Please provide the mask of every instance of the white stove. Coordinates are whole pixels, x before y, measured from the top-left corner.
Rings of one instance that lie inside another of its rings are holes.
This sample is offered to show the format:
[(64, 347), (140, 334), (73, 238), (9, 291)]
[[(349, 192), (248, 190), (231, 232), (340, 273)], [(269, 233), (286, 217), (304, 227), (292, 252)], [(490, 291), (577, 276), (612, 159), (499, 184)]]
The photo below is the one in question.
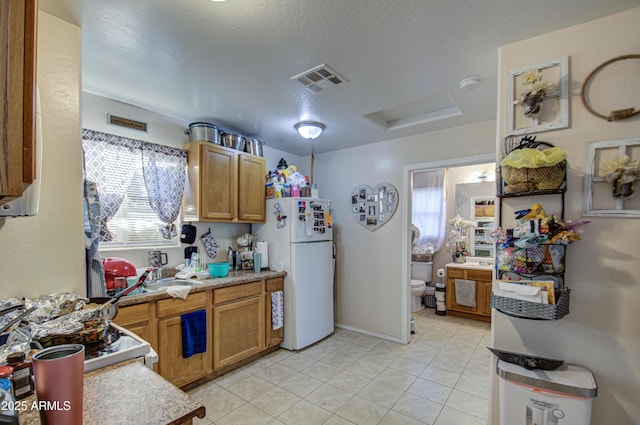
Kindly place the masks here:
[(132, 359), (138, 359), (149, 368), (152, 368), (154, 363), (158, 362), (158, 355), (151, 347), (149, 343), (130, 331), (111, 322), (110, 327), (113, 328), (110, 333), (112, 337), (113, 342), (96, 347), (85, 347), (85, 352), (84, 373), (88, 372)]

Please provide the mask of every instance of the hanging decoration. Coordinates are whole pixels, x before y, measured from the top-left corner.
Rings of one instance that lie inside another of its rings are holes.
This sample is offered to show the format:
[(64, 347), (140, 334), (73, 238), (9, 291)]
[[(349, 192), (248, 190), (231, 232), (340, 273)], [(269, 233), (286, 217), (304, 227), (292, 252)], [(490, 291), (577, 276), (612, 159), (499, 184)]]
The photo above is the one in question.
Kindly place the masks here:
[(372, 232), (390, 220), (397, 208), (399, 198), (397, 189), (391, 183), (380, 183), (373, 187), (366, 185), (360, 185), (353, 189), (351, 193), (351, 203), (353, 216), (358, 223)]
[[(581, 99), (583, 104), (588, 111), (595, 116), (610, 121), (616, 121), (632, 117), (640, 114), (640, 104), (630, 107), (614, 110), (607, 115), (597, 112), (592, 106), (588, 98), (587, 91), (591, 88), (595, 76), (600, 73), (603, 69), (616, 62), (633, 59), (640, 60), (640, 54), (631, 54), (615, 57), (604, 62), (594, 69), (586, 78), (581, 88)], [(627, 87), (623, 91), (633, 96), (634, 91), (629, 91), (628, 87), (624, 80), (627, 75), (631, 78), (635, 78), (637, 84), (637, 67), (638, 61), (635, 68), (621, 68), (620, 71), (626, 71), (626, 75), (616, 75), (615, 78), (610, 78), (620, 87)]]

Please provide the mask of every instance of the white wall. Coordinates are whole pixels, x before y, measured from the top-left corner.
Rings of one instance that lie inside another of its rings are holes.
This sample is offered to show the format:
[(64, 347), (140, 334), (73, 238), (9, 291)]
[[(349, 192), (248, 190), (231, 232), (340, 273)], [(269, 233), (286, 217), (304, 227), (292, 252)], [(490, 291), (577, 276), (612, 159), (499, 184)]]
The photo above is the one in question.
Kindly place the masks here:
[(43, 145), (42, 181), (39, 213), (34, 217), (0, 218), (0, 269), (2, 273), (2, 296), (33, 297), (60, 290), (74, 291), (85, 295), (85, 273), (83, 221), (82, 155), (80, 137), (80, 62), (81, 52), (80, 29), (41, 11), (38, 18), (38, 36), (37, 77), (41, 102)]
[(315, 166), (315, 180), (319, 185), (320, 196), (332, 200), (334, 209), (335, 225), (334, 237), (338, 252), (336, 264), (336, 321), (339, 325), (353, 328), (395, 340), (401, 340), (403, 332), (403, 285), (409, 285), (402, 278), (403, 269), (402, 252), (409, 250), (409, 246), (403, 246), (403, 232), (409, 232), (402, 225), (404, 212), (401, 200), (394, 216), (384, 225), (373, 232), (366, 229), (355, 221), (351, 213), (350, 196), (352, 189), (361, 184), (374, 185), (385, 182), (393, 184), (402, 194), (403, 182), (403, 167), (407, 165), (492, 153), (495, 148), (495, 121), (486, 121), (478, 124), (450, 129), (317, 155)]
[[(511, 318), (494, 312), (493, 331), (495, 346), (501, 349), (560, 359), (583, 366), (593, 371), (599, 386), (598, 397), (594, 400), (592, 424), (636, 425), (640, 417), (640, 331), (640, 275), (637, 270), (640, 257), (637, 239), (640, 232), (640, 220), (636, 218), (591, 218), (582, 240), (568, 246), (565, 281), (571, 289), (571, 313), (561, 320), (548, 322), (532, 321)], [(637, 53), (640, 49), (640, 7), (629, 11), (502, 47), (500, 51), (499, 73), (500, 101), (498, 118), (501, 138), (504, 134), (506, 72), (510, 70), (564, 56), (570, 56), (570, 102), (571, 124), (569, 128), (540, 134), (537, 139), (548, 141), (568, 151), (569, 172), (565, 217), (579, 220), (582, 215), (583, 179), (586, 161), (586, 144), (591, 141), (631, 138), (640, 135), (640, 121), (639, 117), (610, 123), (591, 115), (582, 105), (579, 95), (581, 85), (591, 71), (606, 60), (625, 54)], [(603, 99), (620, 108), (631, 106), (622, 104), (616, 99)], [(613, 88), (625, 82), (613, 80), (605, 82)], [(627, 84), (638, 84), (636, 76)], [(494, 409), (494, 423), (499, 423)], [(493, 400), (497, 402), (495, 390)]]

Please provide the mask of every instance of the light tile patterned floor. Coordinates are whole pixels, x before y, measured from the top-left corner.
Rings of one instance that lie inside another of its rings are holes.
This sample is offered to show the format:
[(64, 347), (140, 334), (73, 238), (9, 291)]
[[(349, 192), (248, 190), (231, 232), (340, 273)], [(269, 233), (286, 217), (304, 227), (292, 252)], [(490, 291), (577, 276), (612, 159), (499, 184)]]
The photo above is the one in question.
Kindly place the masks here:
[(351, 331), (337, 329), (333, 335), (297, 353), (281, 349), (246, 366), (189, 391), (192, 397), (206, 406), (206, 419), (194, 421), (194, 425), (354, 425), (378, 424), (383, 425), (487, 425), (490, 370), (489, 350), (490, 324), (449, 316), (437, 316), (431, 308), (414, 314), (416, 334), (412, 335), (410, 344), (405, 345)]

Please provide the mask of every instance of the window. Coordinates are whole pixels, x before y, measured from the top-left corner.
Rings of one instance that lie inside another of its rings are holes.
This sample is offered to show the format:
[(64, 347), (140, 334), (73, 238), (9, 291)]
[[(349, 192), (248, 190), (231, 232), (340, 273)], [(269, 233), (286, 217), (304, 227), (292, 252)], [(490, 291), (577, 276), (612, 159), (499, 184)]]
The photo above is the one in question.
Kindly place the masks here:
[(108, 227), (113, 237), (112, 241), (101, 243), (101, 249), (128, 247), (171, 246), (179, 246), (178, 239), (174, 237), (170, 240), (164, 239), (159, 229), (163, 224), (156, 214), (151, 208), (143, 176), (142, 165), (140, 162), (135, 170), (121, 206), (118, 211), (109, 222)]
[(415, 172), (412, 176), (412, 224), (419, 230), (419, 237), (412, 243), (422, 246), (430, 243), (434, 246), (434, 251), (438, 251), (442, 246), (444, 240), (446, 228), (445, 170), (438, 170), (434, 171)]
[(82, 130), (85, 173), (85, 180), (95, 183), (98, 195), (100, 232), (99, 239), (102, 248), (156, 246), (178, 246), (177, 231), (174, 222), (178, 220), (185, 183), (186, 165), (186, 152), (182, 149), (85, 129)]

